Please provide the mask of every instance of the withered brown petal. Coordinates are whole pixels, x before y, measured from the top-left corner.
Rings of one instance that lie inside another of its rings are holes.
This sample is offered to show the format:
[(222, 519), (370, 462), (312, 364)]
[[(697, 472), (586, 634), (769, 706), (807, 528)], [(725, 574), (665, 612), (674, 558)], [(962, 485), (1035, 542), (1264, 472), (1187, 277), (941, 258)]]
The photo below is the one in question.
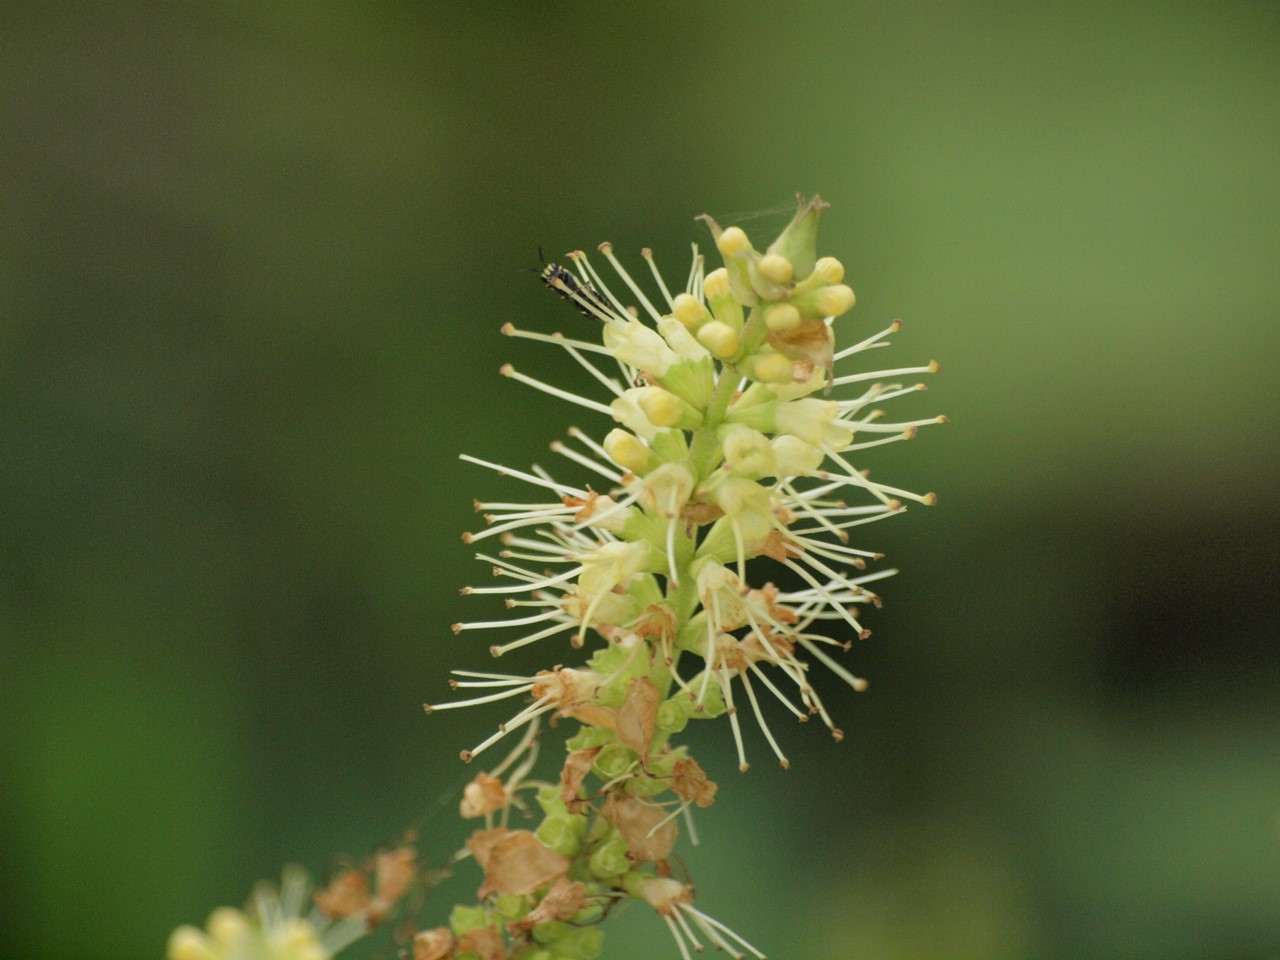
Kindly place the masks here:
[(475, 818), (503, 809), (507, 802), (505, 788), (500, 780), (485, 773), (479, 773), (464, 789), (460, 807), (460, 815), (465, 819)]
[(543, 845), (531, 831), (497, 828), (489, 831), (478, 831), (467, 841), (467, 845), (485, 872), (486, 881), (483, 890), (500, 894), (526, 894), (546, 885), (567, 872), (570, 862), (567, 858)]
[(833, 335), (822, 319), (812, 318), (804, 318), (798, 327), (792, 330), (770, 332), (767, 338), (768, 342), (783, 354), (794, 359), (810, 359), (814, 364), (828, 371), (832, 369), (833, 353)]
[(315, 905), (323, 914), (332, 919), (340, 919), (363, 912), (370, 902), (370, 897), (367, 878), (363, 870), (351, 869), (335, 876), (323, 890), (317, 890), (313, 897)]
[(379, 898), (390, 904), (394, 903), (400, 899), (416, 877), (416, 850), (412, 847), (405, 846), (390, 850), (381, 850), (377, 853), (375, 871), (375, 888)]
[(586, 885), (579, 881), (572, 881), (563, 876), (558, 878), (539, 903), (523, 918), (515, 924), (509, 926), (514, 930), (528, 930), (535, 926), (546, 922), (570, 919), (587, 905)]
[(714, 782), (709, 780), (699, 764), (691, 758), (683, 758), (674, 764), (671, 788), (682, 800), (695, 803), (698, 807), (706, 807), (712, 804), (718, 788)]
[(665, 809), (620, 791), (614, 791), (609, 795), (604, 808), (604, 815), (618, 830), (634, 859), (643, 862), (663, 860), (670, 854), (676, 840), (677, 828), (673, 818), (654, 830), (655, 826), (669, 815)]
[(449, 956), (452, 951), (455, 942), (452, 932), (446, 927), (440, 927), (429, 930), (422, 931), (414, 935), (412, 960), (443, 960)]
[(662, 697), (656, 686), (646, 675), (630, 680), (626, 697), (618, 712), (617, 731), (620, 740), (643, 758), (647, 757), (653, 739), (656, 723), (657, 708)]
[(480, 960), (505, 960), (506, 952), (502, 936), (496, 927), (491, 926), (474, 929), (460, 936), (457, 944), (458, 952), (473, 951)]
[(581, 785), (603, 747), (597, 746), (573, 751), (569, 753), (560, 774), (562, 800), (567, 804), (572, 812), (576, 812), (581, 803)]

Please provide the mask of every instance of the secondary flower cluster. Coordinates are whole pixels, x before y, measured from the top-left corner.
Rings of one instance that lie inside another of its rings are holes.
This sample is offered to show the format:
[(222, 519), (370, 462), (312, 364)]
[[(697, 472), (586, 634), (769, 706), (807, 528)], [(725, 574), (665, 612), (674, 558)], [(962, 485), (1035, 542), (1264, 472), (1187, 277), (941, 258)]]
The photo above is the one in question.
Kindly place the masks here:
[[(518, 788), (483, 773), (471, 784), (463, 809), (491, 820), (467, 845), (485, 872), (480, 905), (462, 926), (493, 930), (493, 958), (595, 957), (599, 921), (617, 899), (644, 900), (664, 918), (684, 959), (705, 940), (738, 958), (762, 953), (692, 906), (692, 889), (669, 876), (677, 819), (712, 803), (717, 787), (673, 737), (691, 720), (727, 716), (741, 770), (748, 766), (739, 710), (747, 706), (781, 766), (790, 765), (766, 718), (765, 694), (802, 722), (816, 716), (838, 740), (842, 734), (809, 678), (816, 662), (858, 691), (866, 686), (836, 656), (867, 635), (858, 608), (880, 602), (868, 585), (895, 571), (863, 572), (879, 554), (849, 545), (849, 529), (901, 513), (907, 501), (931, 505), (936, 499), (874, 481), (853, 460), (868, 448), (908, 439), (943, 418), (887, 422), (879, 405), (925, 387), (891, 380), (935, 372), (938, 364), (835, 375), (835, 362), (885, 345), (899, 322), (837, 351), (833, 323), (855, 305), (840, 262), (816, 256), (817, 225), (826, 205), (814, 197), (765, 251), (757, 251), (743, 231), (706, 218), (724, 265), (707, 274), (697, 250), (684, 289), (673, 295), (646, 250), (655, 300), (629, 275), (607, 243), (598, 248), (622, 286), (616, 291), (583, 252), (569, 254), (572, 268), (548, 264), (542, 281), (596, 323), (601, 342), (503, 327), (507, 335), (548, 343), (565, 350), (605, 392), (605, 401), (574, 393), (505, 366), (502, 374), (579, 406), (617, 425), (600, 436), (576, 428), (551, 448), (594, 477), (589, 485), (563, 482), (537, 466), (527, 471), (465, 455), (463, 459), (520, 479), (543, 494), (523, 502), (476, 502), (488, 526), (465, 536), (501, 582), (463, 593), (504, 596), (509, 618), (454, 624), (454, 631), (507, 631), (489, 650), (495, 656), (555, 638), (579, 649), (594, 635), (604, 641), (580, 667), (558, 666), (529, 675), (458, 670), (451, 685), (474, 696), (426, 706), (430, 712), (515, 698), (521, 707), (489, 736), (461, 755), (467, 761), (544, 716), (579, 721), (558, 784), (532, 787), (544, 818), (535, 832), (492, 827), (491, 817), (517, 800)], [(831, 388), (853, 386), (853, 395), (836, 399)], [(774, 575), (757, 558), (774, 561)]]

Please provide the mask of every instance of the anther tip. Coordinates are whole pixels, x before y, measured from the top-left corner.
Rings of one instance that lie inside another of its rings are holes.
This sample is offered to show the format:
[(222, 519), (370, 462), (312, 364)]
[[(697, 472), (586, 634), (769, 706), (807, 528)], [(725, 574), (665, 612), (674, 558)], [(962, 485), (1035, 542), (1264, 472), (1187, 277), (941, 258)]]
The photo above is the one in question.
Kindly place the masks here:
[(501, 375), (508, 377), (513, 376), (515, 372), (514, 366), (510, 363), (506, 363), (501, 366), (499, 371)]
[(931, 506), (936, 505), (938, 501), (937, 494), (930, 492), (924, 495), (922, 501), (924, 505)]
[(473, 541), (473, 534), (470, 532), (463, 532), (460, 537), (461, 541), (466, 544), (471, 544)]
[(785, 758), (779, 758), (780, 765), (783, 770), (790, 770), (790, 764), (789, 760)]
[(603, 254), (607, 255), (612, 252), (612, 243), (606, 241), (599, 244), (597, 249)]
[(453, 633), (456, 634), (460, 633), (464, 628), (464, 626), (461, 622), (452, 624), (450, 628)]
[(842, 741), (844, 738), (844, 732), (839, 728), (834, 728), (830, 729), (834, 740), (838, 742)]
[(744, 762), (739, 765), (739, 769), (741, 773), (746, 773), (749, 769), (749, 764)]
[(933, 373), (937, 373), (940, 369), (940, 365), (936, 359), (932, 359), (927, 366), (928, 372)]
[(500, 331), (503, 335), (510, 336), (514, 335), (516, 329), (512, 323), (508, 322), (500, 327)]
[(423, 708), (425, 713), (430, 714), (434, 712), (434, 708), (429, 704), (424, 703)]
[(501, 657), (502, 651), (500, 647), (496, 645), (491, 645), (489, 648), (489, 652), (494, 658)]
[(460, 758), (463, 762), (468, 764), (472, 761), (474, 754), (469, 750), (462, 750), (460, 753)]

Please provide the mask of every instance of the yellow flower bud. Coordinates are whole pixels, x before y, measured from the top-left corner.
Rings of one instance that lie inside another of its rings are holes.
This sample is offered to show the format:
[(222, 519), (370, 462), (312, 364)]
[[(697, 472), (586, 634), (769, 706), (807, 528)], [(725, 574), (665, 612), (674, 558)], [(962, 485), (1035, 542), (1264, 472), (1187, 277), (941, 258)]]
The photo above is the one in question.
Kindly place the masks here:
[(207, 920), (206, 927), (209, 933), (215, 940), (224, 945), (236, 944), (246, 936), (249, 930), (249, 924), (247, 919), (241, 911), (227, 907), (223, 907), (215, 910)]
[(843, 264), (837, 259), (833, 257), (824, 257), (819, 259), (815, 265), (814, 272), (831, 284), (838, 284), (843, 281), (845, 272)]
[(775, 353), (760, 354), (753, 358), (751, 372), (753, 379), (767, 383), (786, 383), (791, 381), (793, 377), (793, 361), (784, 355)]
[(786, 284), (791, 281), (793, 274), (793, 268), (791, 263), (785, 256), (775, 253), (768, 253), (760, 258), (757, 268), (761, 275), (771, 282), (778, 284)]
[(853, 290), (846, 285), (838, 284), (823, 289), (818, 292), (817, 301), (818, 306), (823, 315), (829, 317), (840, 316), (853, 308), (856, 299)]
[(730, 326), (719, 321), (712, 321), (702, 326), (696, 334), (698, 341), (719, 359), (729, 359), (738, 352), (740, 345), (740, 339), (738, 333)]
[(686, 327), (691, 328), (695, 327), (708, 317), (708, 313), (705, 307), (698, 299), (687, 293), (682, 293), (675, 296), (673, 303), (673, 315)]
[(175, 929), (170, 936), (166, 952), (169, 960), (216, 960), (217, 955), (211, 948), (205, 935), (194, 926), (185, 925)]
[(777, 332), (793, 330), (800, 326), (801, 316), (797, 308), (786, 302), (769, 305), (765, 318), (766, 324), (770, 330)]
[(657, 387), (651, 387), (641, 391), (638, 397), (638, 405), (652, 424), (662, 428), (675, 426), (681, 418), (682, 410), (680, 400), (667, 390)]
[(650, 453), (649, 448), (633, 434), (616, 427), (604, 439), (603, 446), (607, 454), (618, 466), (637, 474), (642, 473), (648, 464)]
[(726, 258), (732, 257), (751, 249), (751, 243), (745, 232), (741, 228), (734, 226), (724, 230), (715, 240), (719, 252)]
[(723, 298), (731, 295), (731, 290), (727, 270), (722, 267), (709, 272), (704, 279), (703, 286), (704, 295), (709, 299)]

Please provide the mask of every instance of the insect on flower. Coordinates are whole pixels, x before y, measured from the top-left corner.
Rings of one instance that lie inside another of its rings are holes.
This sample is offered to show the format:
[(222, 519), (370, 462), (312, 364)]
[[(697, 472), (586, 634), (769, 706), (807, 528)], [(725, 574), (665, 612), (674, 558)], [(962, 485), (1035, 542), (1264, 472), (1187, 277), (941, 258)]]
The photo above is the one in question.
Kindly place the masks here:
[(570, 270), (554, 262), (546, 263), (538, 278), (561, 298), (569, 302), (585, 317), (604, 323), (611, 309), (599, 292), (590, 281), (582, 280)]

